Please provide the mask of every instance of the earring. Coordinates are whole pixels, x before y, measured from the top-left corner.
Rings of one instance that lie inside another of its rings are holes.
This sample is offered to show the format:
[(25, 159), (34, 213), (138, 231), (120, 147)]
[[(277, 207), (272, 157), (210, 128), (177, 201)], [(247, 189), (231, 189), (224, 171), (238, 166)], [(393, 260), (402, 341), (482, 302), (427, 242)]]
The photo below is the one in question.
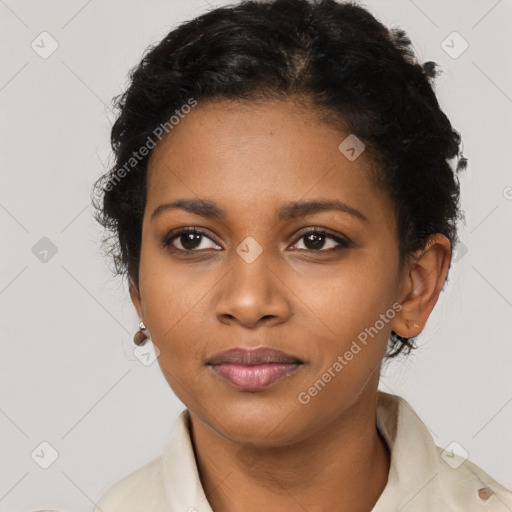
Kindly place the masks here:
[(416, 328), (420, 327), (419, 326), (415, 321), (407, 320), (406, 319), (406, 323), (409, 328), (410, 326), (410, 322), (413, 322), (413, 326)]
[(135, 334), (133, 339), (135, 344), (141, 346), (139, 345), (144, 345), (149, 338), (147, 328), (141, 320), (139, 323), (139, 329)]

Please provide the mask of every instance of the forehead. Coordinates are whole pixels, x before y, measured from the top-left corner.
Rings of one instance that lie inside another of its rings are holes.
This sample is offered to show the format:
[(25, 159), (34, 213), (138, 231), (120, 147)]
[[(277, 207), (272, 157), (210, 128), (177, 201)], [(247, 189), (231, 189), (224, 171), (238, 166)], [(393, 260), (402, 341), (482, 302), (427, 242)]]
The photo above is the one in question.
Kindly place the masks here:
[(224, 205), (235, 214), (250, 208), (264, 209), (280, 203), (318, 197), (342, 200), (361, 210), (371, 201), (377, 206), (380, 201), (382, 208), (389, 207), (384, 196), (375, 186), (371, 177), (374, 163), (364, 151), (354, 160), (350, 160), (338, 147), (350, 134), (322, 122), (321, 114), (311, 107), (292, 101), (273, 101), (247, 102), (220, 100), (198, 104), (189, 114), (182, 116), (179, 122), (155, 147), (148, 163), (148, 184), (147, 209), (156, 207), (161, 202), (183, 197), (206, 197)]

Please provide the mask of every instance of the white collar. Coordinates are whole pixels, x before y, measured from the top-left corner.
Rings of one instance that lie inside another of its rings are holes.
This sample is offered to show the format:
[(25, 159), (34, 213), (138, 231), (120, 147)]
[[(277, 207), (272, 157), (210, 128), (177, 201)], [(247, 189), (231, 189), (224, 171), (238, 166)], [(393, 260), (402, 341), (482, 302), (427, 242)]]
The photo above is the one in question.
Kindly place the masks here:
[(418, 510), (418, 503), (421, 503), (421, 510), (437, 511), (438, 499), (441, 494), (439, 486), (440, 463), (445, 463), (439, 459), (438, 451), (429, 431), (406, 400), (398, 396), (378, 391), (377, 398), (376, 423), (379, 431), (385, 439), (391, 452), (391, 458), (387, 484), (371, 512), (388, 512), (392, 510)]
[[(456, 469), (448, 465), (442, 458), (442, 449), (436, 445), (428, 429), (405, 399), (378, 390), (376, 416), (377, 427), (390, 447), (391, 457), (388, 481), (372, 512), (389, 512), (397, 509), (403, 512), (461, 511), (506, 510), (505, 505), (512, 508), (512, 492), (500, 485), (478, 467), (467, 460)], [(201, 512), (213, 512), (206, 498), (199, 476), (189, 430), (189, 412), (186, 408), (179, 416), (161, 459), (161, 470), (164, 489), (168, 502), (173, 510)], [(481, 492), (482, 487), (489, 491)]]

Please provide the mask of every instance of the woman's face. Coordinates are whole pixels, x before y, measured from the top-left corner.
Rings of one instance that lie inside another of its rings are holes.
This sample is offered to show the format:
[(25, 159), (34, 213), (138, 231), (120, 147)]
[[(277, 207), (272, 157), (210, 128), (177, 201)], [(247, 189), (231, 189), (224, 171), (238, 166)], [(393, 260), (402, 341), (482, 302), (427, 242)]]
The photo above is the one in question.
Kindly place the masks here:
[[(143, 225), (139, 291), (132, 290), (132, 299), (160, 353), (158, 361), (168, 383), (190, 412), (223, 436), (235, 441), (272, 444), (302, 439), (338, 418), (370, 387), (377, 387), (377, 376), (392, 327), (401, 284), (395, 214), (390, 199), (370, 181), (368, 154), (350, 151), (350, 139), (339, 149), (348, 135), (317, 121), (314, 111), (288, 101), (238, 104), (219, 101), (199, 104), (157, 144), (148, 165), (148, 193)], [(242, 388), (219, 376), (208, 362), (217, 353), (235, 347), (254, 348), (263, 346), (278, 349), (303, 361), (294, 371), (260, 390)], [(157, 207), (180, 200), (208, 202), (211, 206), (195, 213), (180, 207), (164, 209), (152, 216)], [(170, 233), (197, 226), (205, 233), (195, 237), (177, 236), (165, 248), (162, 242)], [(296, 206), (313, 201), (345, 203), (345, 210)], [(314, 228), (327, 231), (327, 237), (310, 236)]]

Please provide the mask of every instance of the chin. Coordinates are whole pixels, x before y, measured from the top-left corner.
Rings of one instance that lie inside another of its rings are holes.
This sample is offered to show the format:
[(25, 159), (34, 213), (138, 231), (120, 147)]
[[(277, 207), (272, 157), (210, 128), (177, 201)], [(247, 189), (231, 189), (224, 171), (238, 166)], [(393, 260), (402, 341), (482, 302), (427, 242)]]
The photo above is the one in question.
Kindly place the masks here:
[(231, 441), (241, 444), (252, 444), (263, 447), (273, 447), (287, 444), (292, 440), (298, 440), (303, 437), (297, 429), (301, 425), (290, 411), (284, 409), (280, 403), (259, 405), (247, 403), (243, 405), (235, 404), (228, 406), (224, 405), (208, 414), (209, 418), (214, 421), (217, 426), (209, 425)]

